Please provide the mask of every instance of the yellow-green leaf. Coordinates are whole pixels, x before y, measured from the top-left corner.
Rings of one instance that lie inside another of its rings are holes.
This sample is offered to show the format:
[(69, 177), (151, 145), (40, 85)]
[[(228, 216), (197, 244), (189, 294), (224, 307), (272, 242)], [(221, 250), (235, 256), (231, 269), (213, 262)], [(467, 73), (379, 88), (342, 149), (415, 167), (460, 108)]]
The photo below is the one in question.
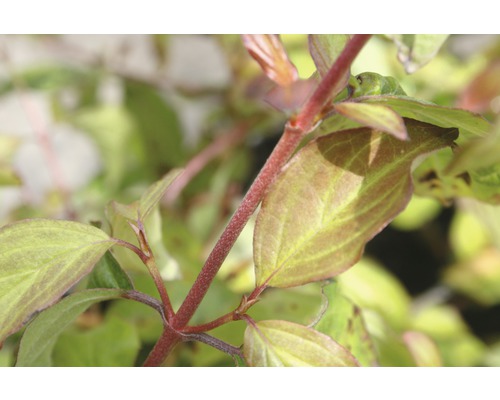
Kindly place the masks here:
[(16, 366), (21, 366), (30, 367), (41, 366), (45, 367), (52, 366), (52, 351), (60, 334), (69, 325), (83, 312), (90, 306), (95, 303), (121, 297), (123, 291), (118, 289), (92, 289), (78, 292), (66, 297), (56, 304), (40, 313), (27, 327), (21, 340)]
[(256, 270), (256, 283), (261, 286), (290, 287), (335, 276), (353, 265), (359, 258), (367, 241), (387, 225), (407, 204), (412, 194), (411, 169), (413, 161), (418, 157), (451, 144), (457, 135), (456, 129), (444, 129), (408, 119), (406, 125), (410, 140), (403, 141), (368, 128), (362, 128), (338, 132), (315, 139), (298, 152), (272, 186), (263, 201), (256, 223), (254, 242), (254, 258)]
[(70, 221), (32, 219), (12, 223), (0, 229), (0, 343), (6, 337), (20, 328), (32, 314), (51, 305), (85, 275), (89, 273), (94, 265), (115, 242), (104, 232), (92, 226)]
[(361, 124), (390, 134), (399, 139), (404, 140), (408, 139), (408, 136), (404, 122), (402, 117), (394, 111), (388, 107), (376, 104), (372, 104), (351, 102), (342, 102), (334, 105), (334, 109), (340, 114)]
[(441, 356), (438, 348), (435, 342), (427, 335), (421, 332), (415, 331), (407, 331), (403, 336), (404, 341), (409, 349), (418, 367), (437, 367), (442, 366)]
[(243, 352), (246, 363), (250, 366), (262, 367), (267, 366), (271, 367), (292, 366), (304, 367), (313, 366), (359, 366), (357, 360), (343, 347), (328, 336), (307, 327), (286, 321), (275, 320), (259, 321), (256, 325), (249, 324), (245, 332)]

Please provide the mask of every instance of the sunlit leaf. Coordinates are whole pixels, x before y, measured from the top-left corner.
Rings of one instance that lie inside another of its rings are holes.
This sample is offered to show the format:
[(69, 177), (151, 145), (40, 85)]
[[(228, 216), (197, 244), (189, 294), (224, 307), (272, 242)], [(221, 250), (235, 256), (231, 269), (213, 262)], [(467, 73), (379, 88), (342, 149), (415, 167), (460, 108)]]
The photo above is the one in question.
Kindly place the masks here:
[(364, 310), (372, 310), (376, 312), (396, 331), (404, 329), (408, 321), (410, 305), (410, 297), (398, 279), (381, 266), (369, 258), (362, 258), (354, 267), (342, 274), (337, 278), (341, 285), (344, 294)]
[(377, 366), (377, 360), (374, 345), (365, 325), (362, 314), (362, 310), (343, 295), (339, 283), (333, 282), (323, 287), (323, 291), (326, 301), (326, 307), (323, 311), (318, 322), (313, 327), (320, 332), (327, 334), (353, 354), (362, 366)]
[(390, 76), (384, 76), (380, 74), (372, 72), (364, 72), (354, 77), (350, 77), (349, 85), (352, 91), (352, 97), (371, 96), (387, 95), (400, 96), (406, 96), (405, 92), (395, 78)]
[(407, 331), (403, 336), (405, 342), (415, 360), (417, 366), (422, 367), (437, 367), (442, 366), (441, 356), (440, 355), (439, 350), (434, 341), (426, 335), (420, 332), (414, 331)]
[(363, 125), (388, 133), (401, 140), (407, 140), (408, 136), (403, 119), (395, 112), (391, 109), (387, 107), (375, 104), (368, 104), (352, 102), (342, 102), (334, 105), (333, 107), (338, 113)]
[(128, 290), (133, 290), (133, 284), (129, 277), (116, 260), (110, 251), (108, 250), (104, 255), (97, 263), (89, 276), (88, 288), (116, 288)]
[(16, 366), (52, 366), (52, 351), (57, 340), (66, 327), (70, 325), (76, 318), (90, 306), (95, 303), (121, 297), (123, 291), (116, 289), (96, 289), (77, 292), (65, 298), (53, 306), (42, 312), (27, 326), (21, 341)]
[(410, 137), (410, 141), (401, 141), (391, 136), (366, 128), (337, 132), (316, 139), (300, 150), (273, 184), (263, 202), (256, 223), (254, 246), (257, 285), (284, 287), (294, 286), (331, 277), (343, 272), (358, 260), (366, 243), (404, 209), (411, 196), (412, 186), (410, 171), (414, 158), (450, 145), (456, 137), (456, 129), (443, 129), (408, 119), (406, 126)]
[(259, 64), (266, 75), (280, 86), (288, 86), (298, 79), (298, 73), (295, 67), (290, 61), (283, 45), (278, 35), (272, 34), (256, 34), (254, 35), (242, 35), (243, 42), (248, 52)]
[(61, 335), (54, 348), (53, 355), (54, 365), (60, 367), (133, 367), (141, 344), (138, 336), (137, 329), (135, 326), (116, 317), (110, 317), (105, 320), (104, 323), (91, 330), (82, 332), (66, 332)]
[[(463, 196), (473, 198), (494, 204), (500, 203), (500, 163), (491, 164), (495, 159), (494, 151), (489, 153), (489, 159), (485, 158), (485, 162), (490, 164), (488, 166), (454, 174), (449, 172), (463, 171), (465, 167), (474, 168), (480, 163), (473, 157), (465, 157), (455, 162), (455, 156), (448, 148), (433, 155), (423, 162), (415, 171), (416, 193), (423, 196), (432, 196), (447, 204), (451, 198)], [(460, 147), (473, 148), (464, 154), (477, 152), (477, 146), (471, 143), (486, 140), (492, 129), (492, 125), (481, 116), (465, 110), (438, 106), (433, 104), (409, 98), (390, 96), (372, 96), (359, 99), (363, 102), (382, 104), (391, 108), (402, 116), (426, 122), (441, 127), (455, 127), (461, 132), (456, 142)]]
[(413, 73), (432, 60), (448, 37), (448, 35), (444, 34), (397, 34), (393, 35), (388, 35), (396, 44), (398, 48), (398, 59), (403, 65), (407, 73)]
[(92, 226), (70, 221), (35, 219), (15, 222), (0, 229), (0, 341), (20, 328), (25, 321), (34, 313), (52, 304), (85, 275), (89, 273), (94, 265), (115, 242), (104, 232)]
[(358, 366), (356, 359), (343, 347), (326, 335), (307, 327), (286, 321), (274, 320), (260, 321), (255, 325), (249, 324), (245, 332), (243, 350), (246, 363), (250, 366), (262, 367), (267, 366), (297, 366), (301, 367), (310, 366)]

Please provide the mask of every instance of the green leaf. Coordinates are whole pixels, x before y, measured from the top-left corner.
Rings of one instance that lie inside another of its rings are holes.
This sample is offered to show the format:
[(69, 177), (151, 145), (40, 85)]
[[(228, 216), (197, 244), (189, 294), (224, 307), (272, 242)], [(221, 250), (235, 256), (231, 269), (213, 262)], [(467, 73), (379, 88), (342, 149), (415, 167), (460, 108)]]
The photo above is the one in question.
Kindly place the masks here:
[(90, 306), (95, 303), (121, 297), (123, 291), (115, 289), (94, 289), (77, 292), (65, 298), (53, 306), (40, 313), (27, 327), (21, 340), (16, 366), (30, 367), (39, 366), (52, 366), (52, 351), (60, 335), (66, 327), (72, 323), (76, 318)]
[(89, 276), (88, 289), (97, 288), (115, 288), (129, 290), (133, 290), (133, 284), (129, 277), (116, 260), (111, 252), (108, 250), (98, 262)]
[(109, 317), (100, 325), (90, 331), (78, 332), (64, 332), (55, 345), (53, 355), (54, 365), (60, 367), (133, 367), (140, 348), (141, 343), (135, 326), (116, 317)]
[[(318, 72), (321, 77), (325, 76), (338, 57), (342, 52), (345, 46), (350, 39), (351, 35), (343, 34), (321, 34), (319, 35), (309, 35), (309, 50), (316, 66)], [(348, 83), (350, 75), (350, 71), (348, 69), (342, 78), (337, 80), (336, 86), (331, 89), (332, 97), (335, 97)]]
[[(481, 116), (465, 110), (443, 107), (409, 98), (390, 96), (373, 96), (358, 99), (363, 102), (386, 105), (404, 117), (415, 119), (443, 127), (455, 127), (459, 129), (460, 134), (456, 141), (459, 146), (467, 149), (465, 160), (459, 151), (457, 157), (448, 149), (434, 154), (421, 164), (415, 171), (416, 193), (423, 196), (432, 196), (447, 204), (450, 198), (462, 196), (469, 197), (494, 204), (500, 203), (500, 164), (495, 162), (494, 148), (484, 160), (487, 166), (477, 161), (476, 157), (468, 157), (467, 154), (477, 154), (478, 146), (484, 149), (484, 145), (473, 145), (483, 140), (487, 141), (491, 140), (490, 133), (493, 126)], [(463, 171), (465, 167), (472, 168), (464, 173), (456, 174), (457, 171)]]
[(94, 265), (115, 242), (104, 232), (92, 226), (70, 221), (32, 219), (12, 223), (0, 229), (0, 343), (6, 337), (20, 328), (32, 314), (52, 304), (85, 275), (89, 273)]
[(280, 86), (289, 86), (298, 79), (298, 73), (296, 68), (290, 61), (278, 34), (254, 34), (252, 35), (242, 35), (243, 43), (249, 53), (258, 63), (266, 75)]
[(314, 328), (318, 331), (331, 337), (353, 354), (362, 366), (377, 366), (377, 360), (374, 345), (365, 325), (363, 318), (361, 309), (344, 296), (338, 283), (333, 282), (323, 287), (323, 291), (326, 301), (326, 306)]
[(405, 328), (408, 322), (410, 305), (410, 297), (400, 282), (390, 273), (371, 259), (363, 258), (354, 267), (342, 274), (337, 278), (341, 285), (343, 293), (357, 305), (364, 310), (372, 310), (376, 312), (395, 330), (401, 330)]
[[(170, 279), (178, 275), (178, 266), (176, 262), (168, 253), (163, 243), (162, 230), (162, 221), (158, 205), (162, 198), (165, 192), (179, 174), (180, 170), (175, 169), (171, 171), (160, 180), (147, 188), (139, 200), (127, 205), (119, 203), (115, 201), (110, 202), (106, 208), (106, 214), (112, 228), (113, 236), (134, 244), (138, 245), (137, 239), (128, 223), (137, 221), (139, 216), (146, 229), (148, 243), (154, 253), (157, 265), (163, 277)], [(121, 266), (126, 269), (144, 270), (144, 265), (137, 256), (125, 248), (118, 247), (114, 250), (114, 254)]]
[(334, 105), (333, 107), (336, 112), (363, 125), (388, 133), (401, 140), (407, 140), (408, 136), (404, 122), (402, 118), (398, 114), (388, 107), (375, 104), (368, 104), (352, 102), (342, 102)]
[(131, 115), (134, 121), (140, 137), (143, 141), (143, 145), (145, 152), (145, 158), (144, 162), (155, 175), (160, 171), (164, 171), (170, 168), (182, 165), (186, 159), (186, 152), (184, 147), (181, 126), (176, 113), (169, 105), (165, 99), (154, 89), (146, 85), (129, 80), (125, 82), (126, 98), (125, 104)]
[(396, 35), (388, 35), (395, 43), (398, 48), (398, 59), (403, 65), (406, 72), (410, 74), (415, 72), (429, 62), (437, 53), (448, 37), (448, 34), (398, 34)]
[(403, 336), (404, 340), (415, 360), (417, 366), (422, 367), (437, 367), (442, 366), (442, 362), (439, 350), (435, 342), (428, 336), (423, 333), (416, 331), (408, 331)]
[(22, 183), (20, 179), (14, 170), (8, 166), (5, 166), (0, 164), (0, 186), (18, 186)]
[(245, 332), (243, 352), (246, 363), (250, 366), (262, 367), (269, 366), (358, 366), (356, 359), (343, 347), (326, 335), (307, 327), (286, 321), (275, 320), (259, 321), (255, 325), (249, 324)]
[(383, 95), (385, 96), (369, 96), (357, 99), (364, 103), (384, 105), (392, 109), (403, 117), (409, 118), (446, 128), (454, 127), (459, 129), (460, 134), (456, 141), (460, 145), (467, 142), (471, 139), (488, 135), (491, 130), (491, 125), (484, 117), (466, 110), (441, 106), (421, 100), (414, 99), (409, 97)]
[(410, 141), (401, 141), (391, 136), (366, 128), (337, 132), (315, 139), (298, 152), (272, 186), (263, 201), (256, 223), (254, 246), (254, 258), (256, 269), (256, 284), (260, 286), (290, 287), (335, 276), (353, 265), (359, 258), (366, 243), (404, 209), (412, 194), (411, 167), (415, 158), (451, 144), (456, 137), (456, 130), (444, 129), (407, 119), (406, 126), (410, 137)]

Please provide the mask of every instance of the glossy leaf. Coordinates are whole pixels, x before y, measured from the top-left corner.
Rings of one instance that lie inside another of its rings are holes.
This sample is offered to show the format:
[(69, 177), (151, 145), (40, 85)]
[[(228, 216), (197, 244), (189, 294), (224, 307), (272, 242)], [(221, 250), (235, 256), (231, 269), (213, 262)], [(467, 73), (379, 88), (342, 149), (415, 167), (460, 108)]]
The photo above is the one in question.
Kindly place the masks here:
[(133, 284), (129, 277), (116, 260), (111, 252), (108, 250), (101, 259), (97, 263), (89, 276), (88, 289), (97, 288), (113, 288), (129, 290), (133, 290)]
[(416, 331), (408, 331), (403, 336), (404, 340), (415, 360), (417, 366), (422, 367), (437, 367), (442, 366), (442, 362), (438, 347), (433, 340), (423, 333)]
[(429, 62), (437, 53), (449, 35), (443, 34), (398, 34), (396, 35), (388, 35), (396, 44), (398, 48), (398, 59), (403, 65), (406, 72), (410, 74), (415, 72)]
[(410, 141), (401, 141), (391, 136), (366, 128), (337, 132), (315, 139), (298, 152), (272, 186), (263, 201), (256, 223), (254, 243), (254, 258), (256, 269), (256, 284), (280, 287), (290, 287), (335, 276), (353, 265), (359, 258), (366, 243), (395, 217), (406, 206), (412, 194), (411, 167), (415, 158), (449, 145), (456, 137), (456, 130), (439, 128), (407, 119), (406, 126), (410, 137)]
[(80, 314), (93, 304), (110, 299), (120, 298), (123, 292), (116, 289), (96, 289), (77, 292), (65, 298), (53, 306), (42, 312), (27, 326), (21, 341), (16, 366), (52, 366), (52, 351), (57, 340), (66, 327), (70, 325)]
[(398, 114), (388, 107), (375, 104), (368, 104), (352, 102), (342, 102), (334, 105), (333, 107), (336, 112), (363, 125), (388, 133), (401, 140), (407, 140), (408, 136), (404, 122), (402, 118)]
[(326, 335), (307, 327), (286, 321), (274, 320), (260, 321), (255, 325), (249, 324), (245, 332), (243, 350), (246, 363), (250, 366), (263, 367), (297, 366), (301, 367), (310, 366), (358, 366), (356, 359), (343, 347)]
[(35, 219), (15, 222), (0, 229), (0, 341), (20, 328), (25, 321), (34, 313), (52, 304), (85, 275), (89, 273), (94, 265), (115, 242), (104, 232), (92, 226), (70, 221)]
[(141, 345), (137, 331), (135, 326), (116, 317), (111, 317), (106, 319), (103, 323), (88, 331), (78, 332), (64, 332), (55, 345), (53, 355), (54, 365), (60, 367), (133, 367)]
[(323, 293), (326, 300), (326, 306), (314, 328), (320, 332), (327, 334), (353, 354), (362, 366), (375, 366), (378, 364), (373, 342), (366, 328), (361, 309), (352, 303), (348, 298), (343, 295), (340, 285), (335, 281), (323, 287)]
[(298, 80), (298, 73), (295, 67), (289, 59), (285, 49), (278, 35), (272, 34), (263, 35), (259, 34), (256, 35), (242, 35), (243, 42), (248, 52), (259, 64), (266, 75), (280, 86), (287, 86)]

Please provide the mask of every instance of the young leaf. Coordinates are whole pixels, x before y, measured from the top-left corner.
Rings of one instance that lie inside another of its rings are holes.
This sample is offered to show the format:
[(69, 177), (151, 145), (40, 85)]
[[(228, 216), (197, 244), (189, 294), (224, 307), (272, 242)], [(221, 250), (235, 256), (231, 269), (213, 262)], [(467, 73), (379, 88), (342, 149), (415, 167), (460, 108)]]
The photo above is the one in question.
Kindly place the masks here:
[(129, 290), (133, 290), (133, 284), (129, 277), (116, 260), (111, 252), (108, 250), (96, 265), (89, 276), (88, 289), (97, 288), (115, 288)]
[(248, 52), (259, 64), (266, 75), (280, 86), (289, 86), (298, 79), (298, 73), (295, 67), (290, 61), (283, 45), (278, 35), (271, 34), (265, 35), (242, 35), (243, 42)]
[(30, 315), (52, 304), (59, 298), (73, 285), (91, 270), (94, 265), (115, 242), (104, 232), (92, 226), (70, 221), (64, 221), (40, 219), (32, 219), (15, 222), (0, 229), (0, 343), (6, 337), (20, 328)]
[(363, 318), (361, 309), (355, 305), (347, 298), (343, 295), (340, 287), (337, 282), (333, 282), (323, 287), (323, 293), (327, 302), (318, 322), (313, 327), (318, 331), (328, 335), (352, 353), (362, 366), (375, 366), (378, 364), (373, 342), (366, 328)]
[(53, 306), (40, 313), (27, 327), (21, 340), (16, 366), (32, 367), (37, 366), (52, 366), (52, 351), (57, 340), (62, 331), (76, 319), (78, 315), (85, 311), (88, 307), (95, 303), (121, 297), (123, 291), (116, 289), (96, 289), (77, 292), (65, 298)]
[(337, 132), (315, 139), (297, 153), (271, 187), (262, 204), (256, 223), (254, 242), (254, 256), (257, 286), (290, 287), (335, 276), (353, 265), (359, 258), (367, 241), (380, 231), (406, 206), (412, 194), (411, 167), (415, 158), (450, 145), (457, 136), (457, 129), (444, 129), (408, 119), (405, 124), (411, 140), (401, 141), (391, 136), (366, 128)]
[(249, 324), (245, 332), (243, 352), (246, 363), (250, 366), (262, 367), (283, 366), (359, 366), (357, 360), (343, 347), (326, 335), (307, 327), (286, 321), (277, 320), (259, 321), (256, 325)]
[(388, 35), (396, 44), (398, 48), (398, 59), (403, 65), (407, 73), (410, 74), (415, 72), (429, 62), (437, 53), (449, 35), (443, 34), (398, 34), (396, 35)]
[(404, 140), (408, 139), (408, 135), (406, 129), (403, 119), (394, 111), (388, 107), (375, 104), (368, 104), (352, 102), (342, 102), (334, 105), (334, 109), (340, 114), (361, 124), (390, 134), (399, 139)]

